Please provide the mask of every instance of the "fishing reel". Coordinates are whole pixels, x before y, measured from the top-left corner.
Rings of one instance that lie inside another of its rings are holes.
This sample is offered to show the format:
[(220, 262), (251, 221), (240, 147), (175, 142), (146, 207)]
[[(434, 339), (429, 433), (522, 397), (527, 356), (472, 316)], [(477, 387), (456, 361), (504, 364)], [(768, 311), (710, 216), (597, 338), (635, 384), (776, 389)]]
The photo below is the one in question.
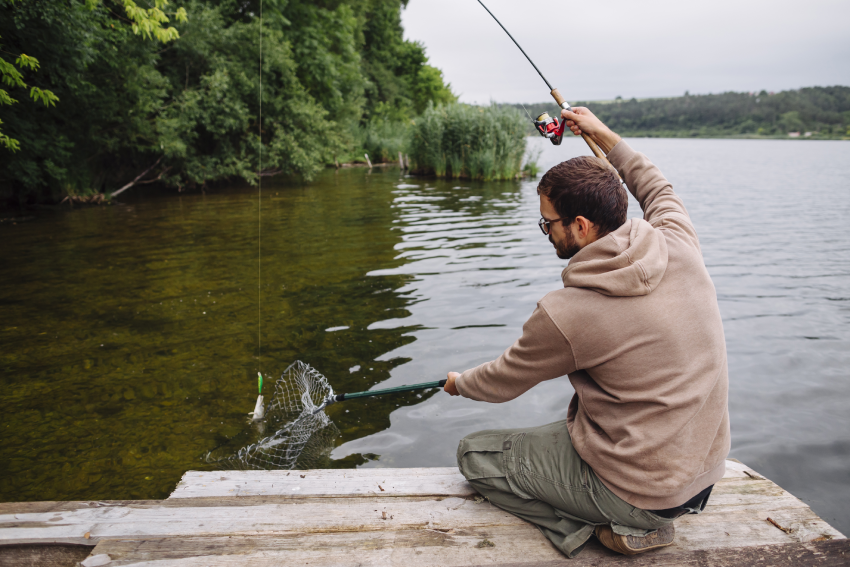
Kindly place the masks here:
[(566, 121), (559, 122), (558, 118), (550, 116), (547, 112), (543, 112), (533, 122), (535, 127), (542, 136), (549, 139), (553, 145), (560, 145), (562, 140)]

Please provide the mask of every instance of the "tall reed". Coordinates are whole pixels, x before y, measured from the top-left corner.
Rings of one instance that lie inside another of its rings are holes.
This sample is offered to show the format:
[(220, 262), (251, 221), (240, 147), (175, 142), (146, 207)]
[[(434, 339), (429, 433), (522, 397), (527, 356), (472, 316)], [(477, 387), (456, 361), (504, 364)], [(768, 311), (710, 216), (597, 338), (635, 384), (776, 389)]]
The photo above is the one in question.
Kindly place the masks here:
[(485, 180), (514, 178), (522, 174), (522, 163), (526, 147), (526, 118), (517, 110), (510, 107), (493, 105), (482, 107), (458, 103), (452, 103), (444, 106), (431, 106), (415, 121), (410, 147), (410, 156), (416, 172), (441, 177), (480, 179)]
[(362, 129), (362, 138), (360, 143), (364, 151), (368, 154), (374, 163), (397, 162), (399, 152), (406, 153), (411, 127), (409, 123), (398, 121), (373, 120)]

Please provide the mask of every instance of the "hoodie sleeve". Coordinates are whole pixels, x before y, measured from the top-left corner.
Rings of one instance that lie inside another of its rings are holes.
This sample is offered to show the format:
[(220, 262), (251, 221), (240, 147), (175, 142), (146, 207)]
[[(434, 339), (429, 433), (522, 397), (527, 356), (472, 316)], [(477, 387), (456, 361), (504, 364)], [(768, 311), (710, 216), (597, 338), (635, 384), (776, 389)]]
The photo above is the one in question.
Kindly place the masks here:
[(462, 396), (475, 400), (499, 403), (514, 399), (540, 382), (566, 375), (576, 370), (576, 364), (571, 344), (554, 323), (542, 305), (539, 302), (537, 307), (528, 321), (524, 324), (522, 336), (497, 359), (464, 372), (456, 380), (457, 389)]
[(699, 243), (696, 231), (682, 201), (674, 192), (671, 184), (654, 164), (643, 154), (632, 149), (625, 141), (621, 140), (607, 155), (610, 162), (617, 169), (630, 191), (638, 201), (644, 213), (644, 219), (656, 228), (673, 232), (680, 236), (699, 249)]

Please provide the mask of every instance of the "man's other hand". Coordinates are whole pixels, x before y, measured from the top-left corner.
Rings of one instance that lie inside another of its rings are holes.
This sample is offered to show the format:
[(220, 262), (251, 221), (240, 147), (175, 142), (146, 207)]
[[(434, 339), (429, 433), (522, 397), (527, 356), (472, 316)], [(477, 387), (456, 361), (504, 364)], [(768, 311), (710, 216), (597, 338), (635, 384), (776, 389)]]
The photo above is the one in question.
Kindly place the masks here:
[(457, 396), (460, 395), (455, 383), (456, 379), (461, 374), (457, 372), (448, 372), (447, 377), (447, 381), (444, 387), (444, 391), (448, 393), (453, 396)]
[(584, 107), (574, 107), (572, 111), (562, 110), (561, 115), (566, 122), (567, 127), (576, 135), (587, 134), (597, 143), (606, 154), (611, 151), (616, 144), (621, 140), (620, 136), (613, 132), (588, 109)]

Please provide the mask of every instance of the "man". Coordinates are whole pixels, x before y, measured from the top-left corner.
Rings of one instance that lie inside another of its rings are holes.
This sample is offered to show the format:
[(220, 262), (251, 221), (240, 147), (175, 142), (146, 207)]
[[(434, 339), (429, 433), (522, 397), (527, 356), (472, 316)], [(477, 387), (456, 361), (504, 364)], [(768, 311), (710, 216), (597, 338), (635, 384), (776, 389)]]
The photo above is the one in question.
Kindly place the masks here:
[(572, 259), (562, 273), (565, 288), (546, 294), (524, 326), (522, 337), (495, 360), (461, 373), (449, 372), (445, 389), (449, 394), (495, 403), (511, 400), (542, 381), (568, 374), (575, 391), (564, 420), (537, 428), (481, 431), (464, 438), (458, 446), (458, 465), (468, 481), (494, 504), (535, 524), (566, 556), (574, 557), (594, 533), (603, 544), (619, 553), (633, 554), (673, 543), (673, 519), (685, 513), (697, 513), (704, 508), (713, 485), (722, 478), (731, 441), (727, 403), (728, 377), (725, 341), (715, 292), (701, 254), (697, 235), (683, 204), (661, 173), (643, 154), (637, 153), (585, 108), (561, 112), (574, 134), (587, 133), (602, 148), (644, 210), (644, 219), (626, 219), (627, 196), (615, 172), (597, 157), (578, 157), (555, 166), (542, 177), (538, 187), (542, 228), (561, 259)]

